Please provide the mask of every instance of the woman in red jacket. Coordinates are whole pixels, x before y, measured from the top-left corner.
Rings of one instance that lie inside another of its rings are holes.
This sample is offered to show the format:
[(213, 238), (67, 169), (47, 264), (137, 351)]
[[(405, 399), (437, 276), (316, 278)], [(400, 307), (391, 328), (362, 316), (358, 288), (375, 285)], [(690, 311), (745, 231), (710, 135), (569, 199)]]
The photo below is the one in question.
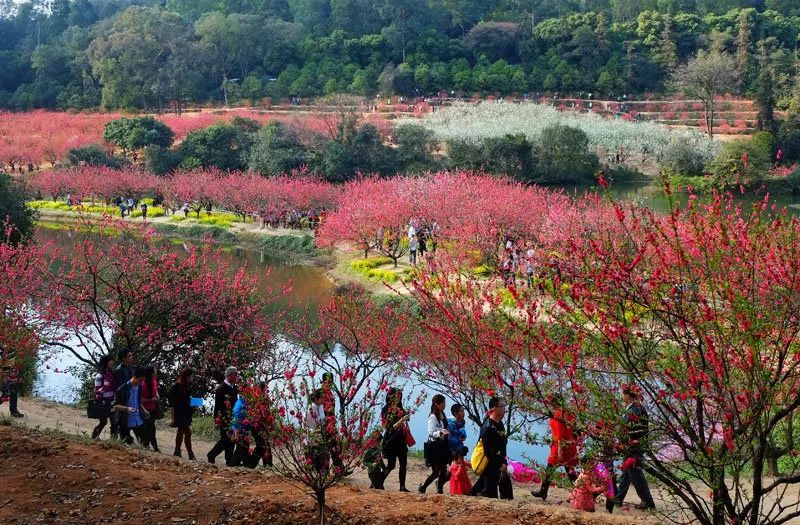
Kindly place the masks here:
[(551, 449), (546, 468), (542, 478), (542, 483), (539, 491), (531, 491), (532, 496), (546, 500), (551, 480), (556, 468), (563, 466), (570, 481), (574, 482), (577, 478), (575, 468), (578, 463), (577, 447), (574, 428), (575, 424), (575, 416), (566, 411), (563, 407), (564, 401), (562, 396), (555, 394), (551, 400), (551, 409), (552, 413), (549, 421), (552, 434)]
[(158, 390), (157, 379), (153, 364), (146, 367), (146, 379), (141, 385), (141, 404), (152, 416), (144, 420), (144, 428), (142, 440), (142, 445), (146, 448), (152, 444), (154, 452), (160, 452), (157, 441), (155, 424), (156, 422), (156, 409), (160, 401)]

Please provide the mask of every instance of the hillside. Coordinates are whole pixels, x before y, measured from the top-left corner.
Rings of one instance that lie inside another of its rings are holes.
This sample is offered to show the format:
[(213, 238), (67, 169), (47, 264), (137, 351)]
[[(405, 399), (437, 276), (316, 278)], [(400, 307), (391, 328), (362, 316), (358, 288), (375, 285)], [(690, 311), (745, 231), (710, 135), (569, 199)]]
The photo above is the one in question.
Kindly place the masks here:
[[(728, 87), (729, 93), (751, 96), (756, 94), (759, 74), (767, 68), (773, 72), (778, 103), (786, 107), (797, 94), (795, 47), (800, 29), (799, 3), (786, 0), (629, 0), (564, 1), (544, 0), (403, 0), (261, 0), (257, 1), (133, 0), (27, 0), (0, 4), (0, 106), (20, 110), (34, 108), (69, 109), (104, 108), (153, 111), (176, 110), (196, 103), (235, 104), (245, 101), (261, 105), (267, 99), (292, 101), (336, 93), (346, 93), (375, 100), (375, 94), (425, 98), (444, 92), (461, 96), (552, 93), (614, 98), (669, 91), (671, 71), (702, 50), (724, 51), (736, 57), (736, 82)], [(744, 128), (749, 118), (734, 118), (731, 127)], [(677, 112), (674, 120), (694, 120), (691, 109), (685, 117)]]

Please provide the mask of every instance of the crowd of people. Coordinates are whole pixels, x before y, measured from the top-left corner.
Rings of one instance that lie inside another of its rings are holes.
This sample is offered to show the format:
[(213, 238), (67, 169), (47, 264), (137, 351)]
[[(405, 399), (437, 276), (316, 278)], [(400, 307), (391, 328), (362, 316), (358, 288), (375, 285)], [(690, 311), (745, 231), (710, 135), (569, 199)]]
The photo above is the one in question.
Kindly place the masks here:
[[(551, 449), (539, 488), (531, 491), (532, 496), (546, 500), (556, 470), (563, 467), (572, 485), (571, 505), (578, 510), (594, 512), (596, 499), (604, 493), (606, 509), (610, 512), (625, 500), (629, 487), (633, 485), (641, 501), (637, 507), (644, 510), (654, 509), (655, 505), (641, 466), (648, 429), (647, 414), (634, 388), (627, 388), (622, 392), (627, 405), (625, 414), (626, 432), (624, 442), (606, 448), (602, 454), (578, 459), (578, 437), (575, 427), (575, 417), (564, 409), (564, 399), (557, 395), (551, 398)], [(417, 490), (423, 495), (435, 481), (437, 494), (443, 494), (445, 485), (449, 484), (449, 494), (513, 499), (513, 465), (507, 454), (508, 436), (503, 422), (506, 414), (505, 400), (498, 397), (490, 398), (488, 414), (480, 428), (475, 447), (468, 460), (465, 408), (459, 404), (453, 404), (450, 410), (452, 418), (446, 418), (446, 398), (438, 393), (433, 396), (427, 424), (427, 438), (424, 444), (425, 461), (432, 471)], [(370, 488), (383, 490), (390, 475), (398, 465), (399, 491), (409, 492), (406, 483), (409, 447), (415, 442), (408, 426), (410, 414), (403, 406), (401, 389), (390, 388), (381, 414), (383, 433), (377, 445), (366, 452), (363, 461), (371, 482)], [(621, 478), (616, 479), (614, 461), (624, 455)], [(469, 469), (479, 476), (473, 486)]]
[[(576, 419), (565, 407), (565, 400), (557, 394), (549, 398), (551, 446), (545, 469), (539, 473), (541, 485), (530, 494), (545, 501), (557, 469), (564, 468), (568, 481), (573, 484), (571, 502), (573, 508), (594, 512), (596, 497), (605, 494), (605, 508), (610, 512), (625, 499), (630, 485), (634, 487), (641, 501), (640, 509), (653, 509), (655, 505), (641, 466), (648, 429), (647, 414), (634, 389), (628, 387), (622, 392), (626, 403), (626, 437), (622, 442), (604, 448), (601, 453), (579, 458)], [(488, 412), (470, 453), (464, 406), (452, 404), (447, 417), (446, 396), (437, 393), (432, 398), (423, 450), (430, 474), (416, 489), (422, 495), (435, 484), (436, 494), (442, 494), (449, 483), (449, 494), (514, 499), (512, 479), (518, 480), (520, 464), (510, 461), (507, 454), (508, 436), (505, 426), (506, 404), (501, 397), (492, 397), (488, 404)], [(90, 405), (89, 416), (99, 420), (91, 437), (97, 439), (109, 423), (111, 436), (128, 444), (138, 441), (141, 446), (159, 452), (155, 421), (164, 418), (156, 371), (153, 366), (134, 366), (132, 352), (124, 350), (118, 354), (119, 365), (108, 355), (100, 360), (95, 380), (94, 400)], [(257, 422), (247, 418), (247, 399), (239, 392), (239, 370), (229, 366), (214, 394), (213, 416), (220, 435), (205, 459), (212, 465), (221, 454), (227, 466), (255, 468), (260, 463), (272, 467), (272, 450)], [(409, 426), (411, 411), (403, 407), (403, 390), (389, 387), (381, 414), (381, 428), (373, 435), (371, 447), (364, 453), (361, 462), (368, 475), (371, 489), (384, 490), (392, 473), (397, 469), (400, 492), (410, 492), (406, 485), (409, 451), (416, 443)], [(338, 442), (329, 437), (326, 420), (335, 416), (331, 393), (333, 375), (323, 374), (321, 387), (310, 394), (304, 422), (308, 460), (315, 469), (324, 470), (333, 465), (350, 474), (343, 464)], [(185, 367), (169, 390), (170, 427), (176, 429), (174, 455), (181, 458), (184, 447), (190, 460), (195, 460), (192, 444), (192, 417), (202, 400), (192, 397), (192, 370)], [(623, 460), (619, 480), (615, 474), (615, 460)], [(266, 397), (266, 385), (261, 383), (258, 391)], [(469, 473), (470, 469), (478, 476), (474, 484)]]

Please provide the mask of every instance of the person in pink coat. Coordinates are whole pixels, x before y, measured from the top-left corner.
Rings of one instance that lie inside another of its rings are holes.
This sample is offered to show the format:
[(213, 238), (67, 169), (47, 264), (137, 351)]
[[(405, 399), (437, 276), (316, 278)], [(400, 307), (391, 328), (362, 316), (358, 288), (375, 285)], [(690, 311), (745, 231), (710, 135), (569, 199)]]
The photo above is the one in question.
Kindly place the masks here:
[(468, 472), (470, 466), (469, 462), (465, 461), (463, 454), (454, 454), (454, 460), (449, 468), (451, 474), (450, 483), (450, 495), (469, 495), (472, 488), (472, 484)]
[(593, 465), (585, 464), (583, 472), (577, 478), (571, 497), (571, 506), (575, 509), (590, 512), (595, 512), (595, 503), (596, 497), (606, 491), (606, 483), (597, 475)]

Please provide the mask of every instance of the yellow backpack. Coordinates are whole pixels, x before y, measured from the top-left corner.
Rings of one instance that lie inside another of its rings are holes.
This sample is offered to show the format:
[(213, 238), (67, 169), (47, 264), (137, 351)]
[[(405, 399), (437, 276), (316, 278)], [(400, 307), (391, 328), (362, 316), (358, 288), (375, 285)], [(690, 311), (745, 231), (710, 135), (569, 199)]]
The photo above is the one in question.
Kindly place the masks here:
[(484, 451), (482, 440), (478, 440), (472, 452), (471, 459), (471, 465), (474, 472), (478, 475), (482, 475), (485, 469), (488, 464), (488, 458), (486, 458)]

